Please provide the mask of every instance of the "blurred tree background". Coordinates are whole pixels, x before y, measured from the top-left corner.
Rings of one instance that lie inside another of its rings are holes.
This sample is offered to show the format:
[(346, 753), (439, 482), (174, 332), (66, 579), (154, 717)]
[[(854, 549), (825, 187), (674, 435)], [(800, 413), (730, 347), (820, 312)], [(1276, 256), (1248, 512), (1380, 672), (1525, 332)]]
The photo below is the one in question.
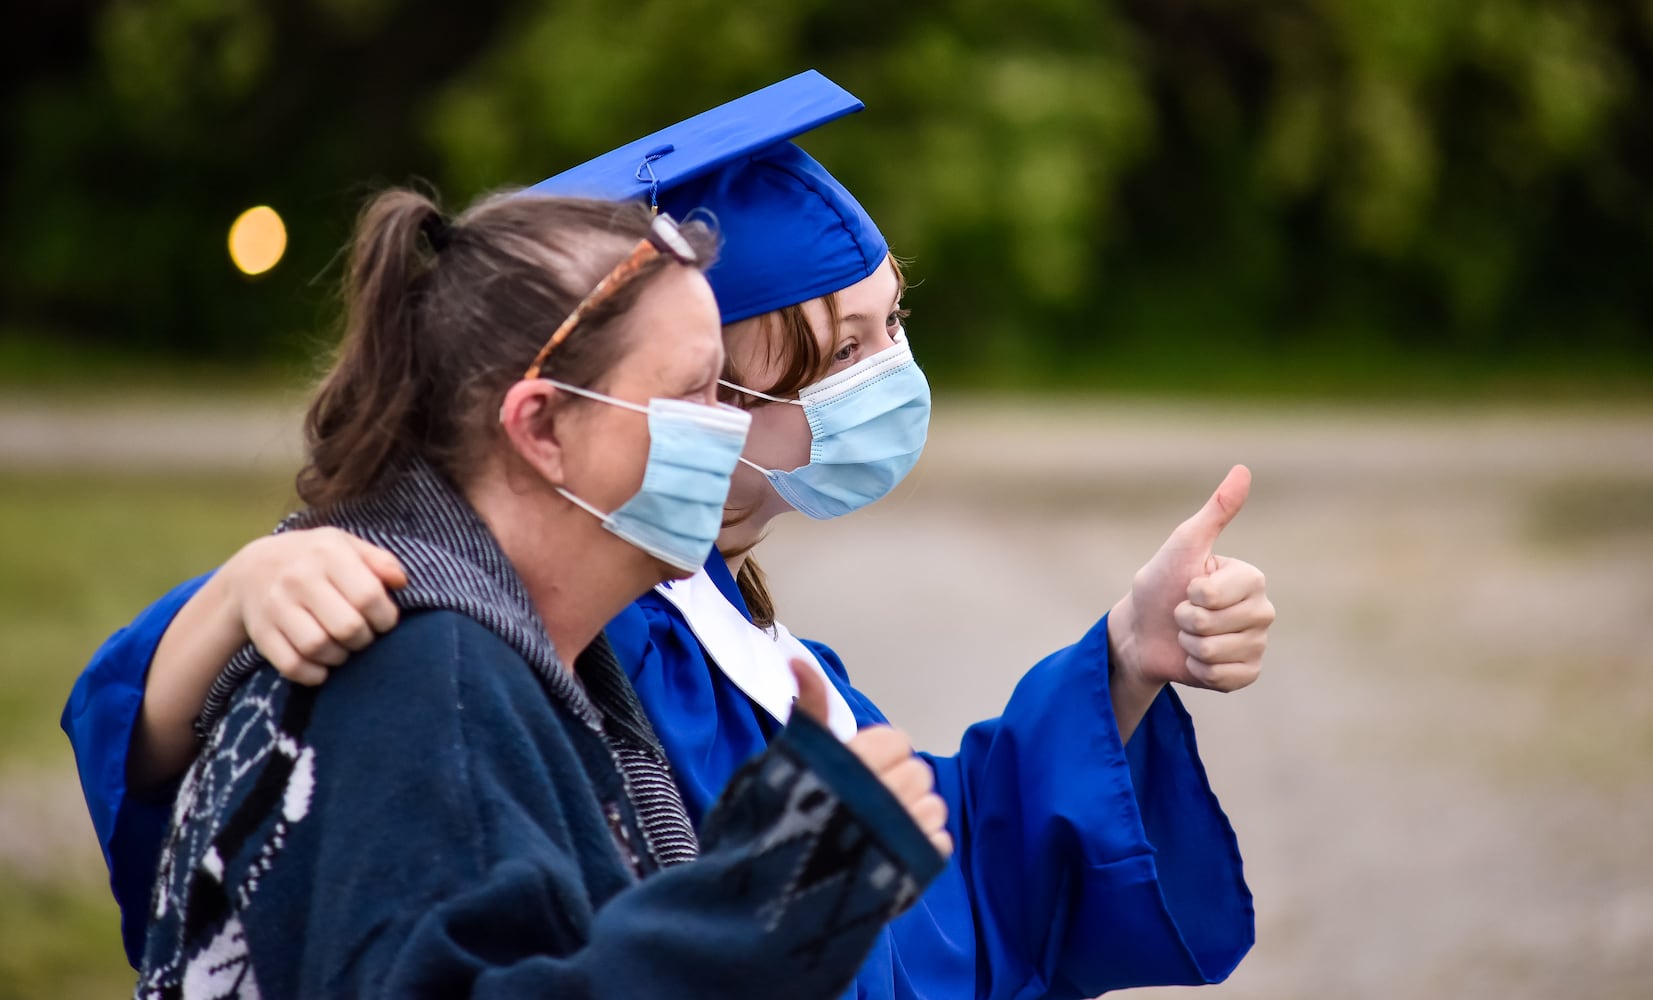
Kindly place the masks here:
[[(427, 178), (457, 207), (482, 190), (533, 182), (610, 147), (811, 66), (865, 99), (869, 109), (802, 140), (862, 198), (922, 283), (910, 296), (926, 367), (954, 384), (1347, 387), (1382, 378), (1581, 375), (1589, 384), (1653, 383), (1653, 283), (1645, 279), (1653, 230), (1653, 1), (1635, 0), (966, 0), (945, 4), (802, 0), (738, 6), (710, 0), (473, 0), (26, 0), (10, 7), (0, 72), (0, 337), (10, 358), (177, 358), (260, 365), (308, 358), (324, 341), (337, 253), (359, 201), (379, 185)], [(276, 207), (292, 237), (286, 259), (262, 279), (242, 278), (223, 249), (230, 221), (257, 203)]]
[[(780, 537), (777, 563), (801, 566), (788, 606), (827, 613), (874, 557), (901, 576), (893, 619), (852, 615), (837, 638), (872, 649), (868, 679), (916, 670), (915, 721), (955, 735), (1002, 677), (989, 665), (1084, 607), (1236, 459), (1252, 463), (1261, 487), (1230, 538), (1267, 568), (1284, 615), (1269, 681), (1227, 710), (1200, 704), (1200, 738), (1246, 847), (1264, 945), (1222, 997), (1620, 997), (1646, 994), (1653, 944), (1646, 779), (1653, 575), (1653, 186), (1653, 0), (776, 0), (10, 0), (0, 43), (0, 999), (129, 994), (115, 911), (57, 718), (72, 679), (103, 637), (178, 579), (203, 571), (289, 510), (293, 387), (329, 343), (340, 250), (362, 200), (381, 186), (427, 180), (456, 208), (487, 189), (529, 184), (631, 139), (813, 66), (865, 100), (868, 109), (802, 139), (866, 203), (919, 283), (908, 295), (919, 356), (939, 387), (1009, 390), (1003, 403), (939, 408), (924, 481), (864, 526), (859, 556)], [(231, 221), (258, 204), (279, 210), (290, 238), (284, 260), (259, 278), (243, 277), (226, 252)], [(955, 654), (918, 636), (979, 620)], [(1029, 392), (1143, 397), (1045, 406)], [(958, 599), (965, 578), (984, 584), (973, 619)]]

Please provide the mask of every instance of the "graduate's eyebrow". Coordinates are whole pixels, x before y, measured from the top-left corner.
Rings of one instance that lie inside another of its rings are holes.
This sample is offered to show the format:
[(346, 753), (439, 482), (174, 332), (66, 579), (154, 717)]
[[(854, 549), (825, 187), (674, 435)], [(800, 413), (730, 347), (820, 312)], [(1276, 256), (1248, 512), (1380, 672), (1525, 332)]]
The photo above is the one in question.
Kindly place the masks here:
[[(889, 312), (898, 311), (901, 307), (901, 300), (907, 297), (907, 274), (892, 255), (889, 259), (889, 268), (896, 273), (896, 297), (893, 302), (889, 302)], [(869, 318), (865, 312), (849, 312), (843, 316), (838, 317), (838, 326), (847, 326), (853, 322), (866, 322)]]
[[(838, 324), (842, 327), (858, 323), (875, 322), (882, 326), (886, 318), (885, 316), (874, 317), (864, 313), (852, 313), (840, 317)], [(891, 307), (890, 312), (896, 311), (900, 305), (900, 300), (898, 296)]]
[[(890, 264), (897, 280), (897, 288), (890, 308), (891, 312), (898, 310), (907, 289), (907, 283), (905, 275), (901, 267), (892, 258)], [(839, 321), (841, 325), (862, 321), (866, 321), (869, 317), (864, 313), (858, 312), (841, 316)]]
[[(852, 323), (873, 320), (882, 321), (885, 317), (872, 317), (862, 311), (841, 316), (839, 320), (841, 325), (847, 325)], [(900, 308), (903, 288), (899, 287), (888, 311), (893, 312)]]

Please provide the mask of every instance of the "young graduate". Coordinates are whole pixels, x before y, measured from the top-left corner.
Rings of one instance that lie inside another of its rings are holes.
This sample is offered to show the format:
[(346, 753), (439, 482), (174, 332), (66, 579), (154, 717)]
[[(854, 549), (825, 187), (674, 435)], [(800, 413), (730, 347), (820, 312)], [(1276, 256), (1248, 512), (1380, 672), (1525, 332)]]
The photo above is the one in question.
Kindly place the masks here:
[(724, 355), (714, 299), (698, 268), (714, 246), (707, 230), (603, 202), (541, 197), (490, 197), (450, 224), (423, 195), (391, 190), (364, 210), (350, 257), (345, 343), (310, 407), (296, 527), (329, 525), (387, 548), (406, 571), (399, 622), (354, 661), (350, 675), (323, 687), (295, 685), (247, 649), (230, 660), (205, 724), (209, 739), (178, 794), (171, 835), (163, 850), (137, 994), (144, 997), (771, 997), (778, 982), (794, 995), (830, 998), (850, 982), (880, 927), (940, 869), (949, 845), (927, 769), (892, 731), (860, 733), (847, 749), (800, 711), (706, 819), (702, 854), (647, 720), (600, 629), (649, 586), (694, 572), (710, 551), (750, 417), (715, 398)]
[[(1238, 470), (1135, 577), (1131, 591), (1079, 641), (1031, 668), (1000, 717), (971, 728), (955, 756), (930, 756), (960, 854), (922, 901), (883, 936), (856, 981), (861, 997), (1088, 995), (1126, 986), (1222, 980), (1250, 947), (1254, 924), (1235, 839), (1203, 775), (1189, 719), (1167, 682), (1232, 690), (1254, 680), (1273, 611), (1255, 567), (1211, 554), (1217, 535), (1243, 501), (1248, 478)], [(775, 515), (794, 509), (825, 519), (883, 497), (917, 462), (928, 426), (929, 394), (903, 333), (900, 275), (871, 217), (823, 167), (786, 140), (861, 105), (817, 74), (805, 74), (621, 148), (538, 186), (544, 191), (650, 202), (671, 213), (713, 212), (727, 242), (710, 277), (722, 313), (730, 364), (726, 399), (751, 409), (753, 425), (717, 548), (697, 576), (659, 589), (620, 614), (606, 630), (661, 737), (691, 815), (698, 819), (740, 764), (775, 738), (794, 690), (786, 661), (800, 657), (831, 681), (830, 725), (840, 736), (883, 719), (826, 645), (795, 639), (778, 622), (751, 551)], [(211, 674), (169, 623), (180, 608), (205, 607), (237, 643), (249, 635), (291, 675), (318, 681), (391, 618), (383, 581), (395, 582), (395, 564), (322, 532), (253, 542), (204, 585), (195, 580), (169, 595), (106, 645), (83, 676), (65, 722), (81, 754), (83, 779), (120, 900), (141, 896), (154, 867), (146, 802), (124, 795), (126, 772), (165, 780), (188, 760), (187, 721), (199, 709)]]

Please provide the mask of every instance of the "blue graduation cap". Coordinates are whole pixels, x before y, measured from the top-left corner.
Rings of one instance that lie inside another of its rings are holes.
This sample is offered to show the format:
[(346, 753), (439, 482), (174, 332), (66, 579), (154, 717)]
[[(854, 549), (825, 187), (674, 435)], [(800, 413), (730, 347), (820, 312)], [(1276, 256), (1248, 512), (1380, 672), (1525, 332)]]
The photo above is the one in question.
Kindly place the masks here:
[(724, 242), (717, 262), (708, 274), (726, 324), (838, 291), (871, 275), (886, 257), (888, 245), (864, 209), (835, 178), (789, 139), (865, 107), (857, 98), (812, 69), (668, 127), (536, 184), (527, 190), (541, 194), (623, 200), (644, 199), (682, 220), (697, 208), (713, 213)]

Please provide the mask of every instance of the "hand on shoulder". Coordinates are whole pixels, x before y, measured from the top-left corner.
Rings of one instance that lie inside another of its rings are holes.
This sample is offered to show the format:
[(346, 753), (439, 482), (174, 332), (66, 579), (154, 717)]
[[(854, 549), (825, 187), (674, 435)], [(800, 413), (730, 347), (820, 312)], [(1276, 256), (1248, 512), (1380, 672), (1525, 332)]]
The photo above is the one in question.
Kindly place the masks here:
[(389, 553), (339, 529), (325, 527), (266, 536), (243, 547), (221, 570), (249, 641), (285, 678), (310, 686), (324, 682), (330, 669), (343, 664), (350, 652), (361, 650), (395, 625), (400, 615), (389, 591), (406, 585), (406, 575), (398, 560)]

